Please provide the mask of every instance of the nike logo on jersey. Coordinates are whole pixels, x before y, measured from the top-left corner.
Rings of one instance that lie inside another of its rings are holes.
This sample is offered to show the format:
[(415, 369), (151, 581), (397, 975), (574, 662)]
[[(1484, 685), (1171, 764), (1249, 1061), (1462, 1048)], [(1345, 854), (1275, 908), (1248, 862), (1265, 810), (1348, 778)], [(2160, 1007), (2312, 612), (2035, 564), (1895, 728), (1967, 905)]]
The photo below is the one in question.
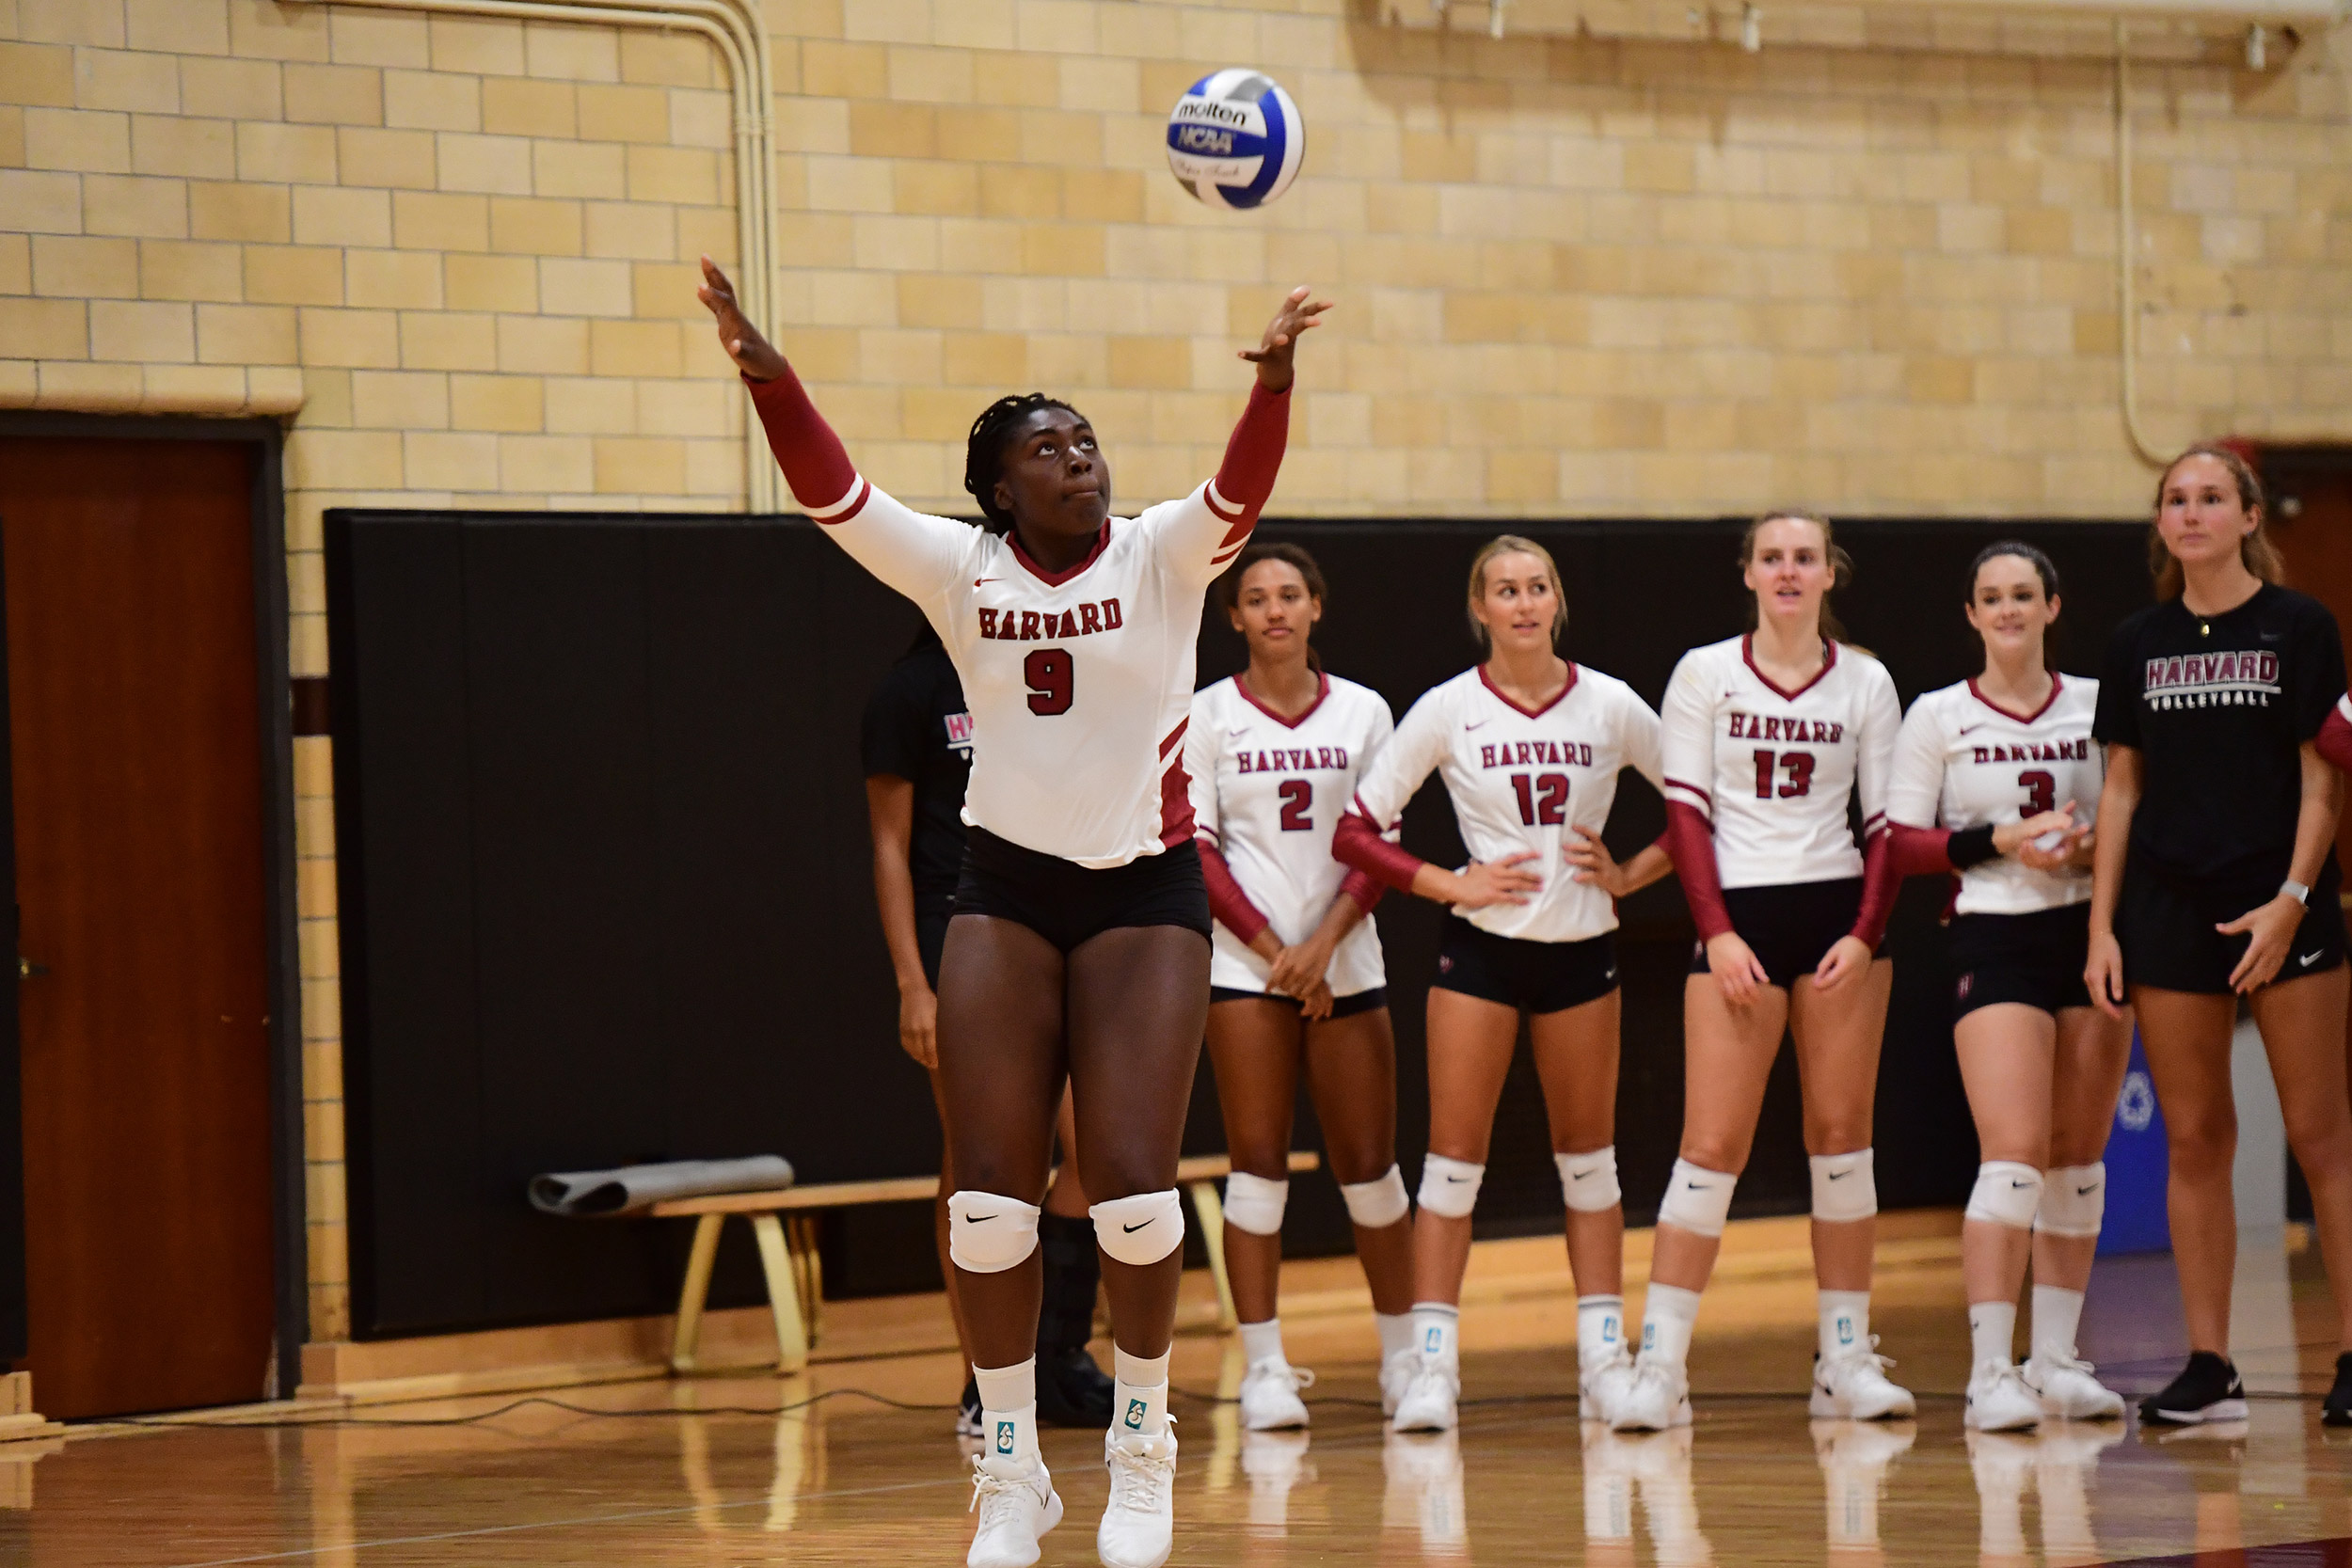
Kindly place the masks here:
[(1835, 1171), (1828, 1173), (1828, 1180), (1834, 1181), (1844, 1179), (1853, 1173), (1850, 1170), (1846, 1171)]
[(2298, 966), (2308, 968), (2321, 958), (2324, 955), (2324, 950), (2297, 958)]
[(1591, 1170), (1579, 1170), (1571, 1173), (1571, 1180), (1581, 1181), (1595, 1172)]
[(1467, 723), (1463, 726), (1466, 733), (1482, 727), (1490, 722), (1492, 719), (1486, 719), (1473, 723)]
[(1457, 1177), (1449, 1174), (1444, 1178), (1450, 1184), (1459, 1184), (1471, 1179)]
[(1963, 736), (1983, 726), (1980, 724), (1971, 724), (1955, 731), (1956, 736)]
[(1155, 1222), (1152, 1219), (1148, 1219), (1138, 1224), (1121, 1226), (1124, 1233), (1131, 1234)]
[(2276, 643), (2282, 640), (2283, 632), (2261, 632), (2258, 639), (2265, 643)]
[(993, 1214), (980, 1214), (975, 1215), (967, 1214), (964, 1218), (964, 1224), (973, 1225), (988, 1222), (998, 1216)]
[(2022, 1189), (2029, 1187), (2034, 1184), (2032, 1183), (2012, 1180), (2012, 1189)]
[(2076, 1192), (2078, 1196), (2087, 1196), (2098, 1190), (2099, 1184), (2094, 1183), (2090, 1186), (2077, 1187)]
[(993, 577), (985, 577), (974, 579), (974, 584), (976, 588), (991, 582), (998, 581), (1003, 579)]

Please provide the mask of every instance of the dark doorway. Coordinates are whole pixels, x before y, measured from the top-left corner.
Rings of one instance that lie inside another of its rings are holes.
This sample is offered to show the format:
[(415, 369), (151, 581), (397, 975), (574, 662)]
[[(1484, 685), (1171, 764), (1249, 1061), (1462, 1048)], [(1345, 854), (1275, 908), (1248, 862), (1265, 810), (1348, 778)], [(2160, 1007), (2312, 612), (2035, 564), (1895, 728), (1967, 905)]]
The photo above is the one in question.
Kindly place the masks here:
[(253, 495), (263, 448), (250, 441), (0, 439), (0, 540), (5, 561), (8, 687), (23, 983), (20, 998), (29, 1366), (43, 1413), (67, 1418), (253, 1401), (268, 1386), (277, 1323), (272, 1146), (270, 804), (264, 764)]

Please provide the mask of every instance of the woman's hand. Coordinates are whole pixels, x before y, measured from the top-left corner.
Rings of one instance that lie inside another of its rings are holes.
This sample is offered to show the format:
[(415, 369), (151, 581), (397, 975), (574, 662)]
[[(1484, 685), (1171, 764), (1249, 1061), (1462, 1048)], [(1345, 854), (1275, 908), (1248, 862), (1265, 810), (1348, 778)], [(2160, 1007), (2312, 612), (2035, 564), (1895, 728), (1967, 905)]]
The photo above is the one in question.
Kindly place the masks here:
[[(2090, 831), (2088, 825), (2077, 827), (2072, 818), (2076, 803), (2071, 800), (2061, 808), (1994, 827), (1992, 843), (1995, 851), (2037, 869), (2050, 870), (2065, 863), (2078, 838)], [(2060, 843), (2045, 850), (2038, 842), (2053, 832), (2065, 835)]]
[(1541, 876), (1524, 868), (1524, 863), (1538, 859), (1535, 851), (1522, 851), (1491, 863), (1472, 863), (1460, 872), (1448, 874), (1440, 901), (1457, 907), (1473, 909), (1503, 904), (1525, 904), (1529, 900), (1524, 895), (1539, 891), (1543, 884)]
[(1305, 1001), (1315, 988), (1322, 985), (1332, 955), (1331, 947), (1311, 937), (1302, 943), (1282, 947), (1270, 962), (1268, 988)]
[(741, 312), (732, 282), (707, 254), (699, 258), (705, 280), (696, 295), (715, 318), (722, 346), (741, 373), (756, 381), (774, 380), (789, 369), (784, 356)]
[(1265, 330), (1259, 349), (1239, 351), (1239, 356), (1258, 366), (1258, 385), (1272, 392), (1281, 393), (1291, 387), (1295, 374), (1293, 362), (1297, 338), (1319, 324), (1320, 314), (1331, 308), (1328, 301), (1311, 301), (1311, 290), (1304, 285), (1292, 291)]
[(1303, 1021), (1311, 1022), (1327, 1019), (1332, 1011), (1335, 1000), (1327, 980), (1318, 979), (1300, 999), (1300, 1011)]
[(2119, 1020), (2125, 1018), (2128, 996), (2120, 944), (2111, 930), (2104, 931), (2094, 928), (2089, 937), (2088, 958), (2084, 978), (2092, 1001), (2107, 1017)]
[(937, 1070), (937, 997), (928, 984), (918, 981), (901, 990), (898, 1026), (901, 1046), (914, 1060), (928, 1069)]
[(1754, 1004), (1759, 988), (1771, 985), (1770, 976), (1746, 942), (1734, 932), (1727, 931), (1707, 941), (1706, 947), (1709, 968), (1726, 1002), (1738, 1008)]
[(1562, 856), (1567, 863), (1578, 868), (1574, 875), (1575, 881), (1596, 886), (1614, 898), (1624, 898), (1633, 890), (1622, 865), (1615, 860), (1598, 834), (1583, 827), (1571, 825), (1569, 832), (1574, 837), (1563, 840)]
[(1817, 991), (1828, 991), (1836, 989), (1855, 974), (1867, 971), (1872, 960), (1871, 949), (1859, 938), (1850, 934), (1837, 940), (1825, 954), (1817, 968), (1814, 977)]
[(2232, 921), (2217, 925), (2217, 931), (2226, 935), (2251, 933), (2251, 941), (2229, 976), (2233, 990), (2244, 995), (2274, 980), (2287, 958), (2296, 934), (2307, 911), (2305, 904), (2281, 893), (2266, 903)]

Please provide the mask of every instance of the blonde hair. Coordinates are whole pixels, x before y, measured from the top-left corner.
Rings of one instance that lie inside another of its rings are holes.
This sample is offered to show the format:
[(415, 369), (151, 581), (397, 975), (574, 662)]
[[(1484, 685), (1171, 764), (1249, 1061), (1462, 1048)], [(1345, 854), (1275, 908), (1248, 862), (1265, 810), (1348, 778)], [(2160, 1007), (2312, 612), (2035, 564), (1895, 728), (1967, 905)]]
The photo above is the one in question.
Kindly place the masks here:
[[(2193, 457), (2207, 457), (2219, 463), (2232, 475), (2242, 509), (2255, 518), (2255, 527), (2241, 542), (2241, 562), (2262, 582), (2277, 584), (2284, 578), (2283, 561), (2266, 533), (2266, 513), (2262, 484), (2250, 464), (2239, 452), (2219, 445), (2198, 445), (2184, 451), (2167, 467), (2155, 490), (2155, 512), (2160, 515), (2171, 476), (2183, 463)], [(2152, 521), (2148, 543), (2149, 563), (2159, 601), (2177, 598), (2185, 589), (2185, 570), (2165, 543), (2159, 528)]]
[[(1756, 541), (1762, 528), (1778, 521), (1807, 522), (1820, 529), (1825, 556), (1833, 573), (1831, 589), (1823, 594), (1820, 611), (1819, 629), (1824, 640), (1845, 643), (1848, 636), (1832, 605), (1830, 594), (1852, 581), (1855, 567), (1849, 554), (1835, 542), (1833, 524), (1825, 516), (1800, 510), (1775, 510), (1756, 517), (1743, 531), (1737, 562), (1744, 572), (1753, 560)], [(1759, 625), (1756, 604), (1752, 594), (1747, 612), (1747, 629), (1754, 632)]]
[(1567, 624), (1567, 610), (1561, 576), (1552, 556), (1543, 545), (1523, 536), (1503, 533), (1481, 547), (1470, 565), (1467, 601), (1469, 624), (1482, 654), (1491, 653), (1491, 639), (1477, 612), (1486, 592), (1486, 573), (1489, 563), (1502, 555), (1524, 552), (1541, 561), (1556, 599), (1551, 636), (1555, 644)]

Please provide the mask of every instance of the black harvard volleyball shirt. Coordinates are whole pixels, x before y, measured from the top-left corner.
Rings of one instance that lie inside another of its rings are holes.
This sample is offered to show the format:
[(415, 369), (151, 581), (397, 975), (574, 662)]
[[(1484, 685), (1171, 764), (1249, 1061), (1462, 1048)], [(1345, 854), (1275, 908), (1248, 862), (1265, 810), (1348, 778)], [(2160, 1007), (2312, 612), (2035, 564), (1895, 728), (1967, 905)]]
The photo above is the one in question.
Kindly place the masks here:
[(2266, 584), (2243, 605), (2215, 617), (2197, 616), (2178, 598), (2138, 611), (2120, 625), (2110, 644), (2094, 721), (2095, 739), (2137, 748), (2144, 759), (2142, 794), (2131, 828), (2132, 854), (2167, 878), (2258, 894), (2277, 887), (2291, 861), (2300, 798), (2299, 745), (2314, 737), (2346, 683), (2339, 628), (2328, 610), (2309, 596)]
[(890, 670), (870, 697), (862, 721), (862, 757), (866, 776), (891, 775), (914, 784), (911, 873), (918, 914), (946, 915), (960, 874), (966, 837), (961, 816), (971, 770), (972, 722), (958, 674), (942, 642), (928, 631)]

